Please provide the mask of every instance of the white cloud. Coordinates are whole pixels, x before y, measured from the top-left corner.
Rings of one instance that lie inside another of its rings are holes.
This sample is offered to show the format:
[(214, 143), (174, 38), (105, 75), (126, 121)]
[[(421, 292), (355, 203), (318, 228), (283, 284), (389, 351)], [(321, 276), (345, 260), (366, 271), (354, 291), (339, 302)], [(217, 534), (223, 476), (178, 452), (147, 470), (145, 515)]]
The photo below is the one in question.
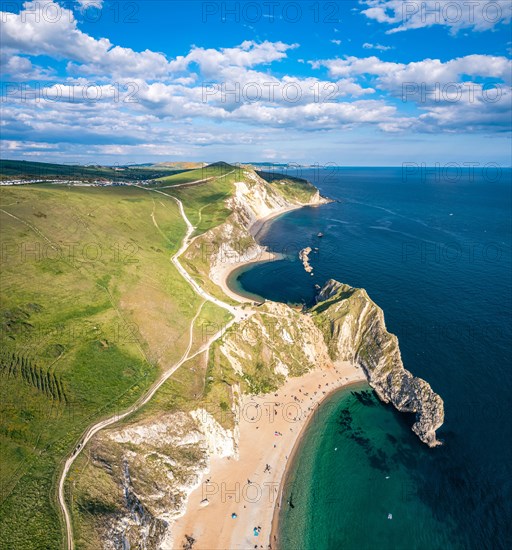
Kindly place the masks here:
[(139, 52), (112, 44), (108, 38), (96, 39), (80, 30), (72, 11), (65, 8), (53, 0), (36, 0), (23, 3), (24, 9), (18, 14), (2, 12), (1, 17), (2, 46), (4, 50), (13, 54), (38, 55), (47, 55), (56, 59), (68, 60), (67, 70), (72, 74), (111, 77), (121, 79), (148, 78), (148, 74), (152, 80), (188, 77), (189, 66), (196, 63), (205, 78), (217, 76), (235, 68), (249, 68), (278, 61), (286, 57), (286, 52), (298, 45), (266, 41), (259, 43), (252, 41), (244, 41), (237, 47), (217, 49), (193, 47), (187, 55), (169, 61), (162, 53), (146, 50)]
[(20, 53), (34, 55), (48, 55), (59, 59), (66, 58), (81, 61), (88, 61), (99, 58), (106, 53), (112, 45), (109, 40), (105, 38), (97, 40), (84, 33), (77, 28), (77, 23), (72, 12), (51, 0), (37, 0), (23, 3), (24, 9), (18, 14), (7, 12), (1, 12), (2, 47)]
[(332, 39), (331, 42), (337, 45), (339, 45), (343, 42), (341, 40), (337, 39)]
[(84, 11), (89, 8), (92, 7), (97, 9), (101, 9), (103, 6), (104, 0), (75, 0), (75, 1), (78, 5), (80, 11)]
[(207, 77), (218, 77), (219, 73), (224, 73), (230, 68), (250, 68), (257, 65), (268, 64), (286, 58), (286, 54), (287, 50), (297, 48), (299, 44), (286, 44), (282, 42), (270, 42), (266, 41), (259, 43), (252, 41), (245, 41), (237, 47), (219, 49), (195, 47), (185, 56), (179, 56), (170, 63), (171, 69), (175, 71), (185, 71), (192, 63), (196, 63), (199, 67), (203, 75)]
[(52, 80), (55, 76), (55, 71), (43, 68), (33, 64), (29, 58), (10, 54), (0, 52), (0, 72), (3, 76), (5, 80), (9, 80), (11, 82), (18, 82), (34, 80), (42, 81), (43, 80)]
[(363, 46), (364, 49), (374, 49), (382, 51), (387, 51), (393, 49), (393, 47), (391, 46), (385, 46), (380, 44), (364, 43)]
[(380, 126), (384, 131), (396, 131), (400, 129), (411, 129), (428, 132), (451, 131), (510, 131), (510, 122), (512, 118), (511, 89), (512, 61), (502, 56), (470, 55), (444, 62), (433, 58), (406, 64), (390, 62), (385, 62), (374, 56), (366, 58), (348, 57), (343, 59), (321, 60), (312, 65), (317, 68), (323, 66), (327, 67), (331, 77), (356, 79), (360, 76), (373, 78), (377, 89), (401, 99), (403, 103), (413, 104), (422, 112), (416, 120), (409, 118), (399, 121), (386, 122)]
[(395, 26), (386, 32), (390, 34), (403, 31), (439, 25), (448, 27), (454, 33), (461, 29), (468, 28), (477, 31), (484, 31), (492, 29), (498, 25), (510, 23), (512, 14), (512, 3), (508, 0), (475, 0), (471, 1), (463, 0), (364, 0), (360, 2), (369, 7), (361, 11), (365, 16), (380, 23), (384, 23)]
[(355, 77), (359, 75), (372, 75), (377, 77), (382, 88), (394, 90), (401, 88), (404, 83), (411, 82), (420, 84), (439, 82), (443, 84), (459, 81), (463, 75), (501, 79), (505, 82), (510, 83), (512, 71), (512, 61), (502, 56), (495, 56), (474, 54), (443, 62), (437, 59), (427, 59), (406, 64), (384, 61), (375, 56), (360, 58), (353, 56), (348, 56), (342, 59), (318, 60), (312, 64), (314, 68), (325, 66), (332, 77)]
[(108, 38), (95, 39), (78, 29), (76, 20), (72, 11), (51, 0), (36, 0), (23, 3), (24, 9), (18, 14), (0, 11), (2, 39), (2, 48), (9, 53), (32, 55), (47, 55), (56, 59), (66, 59), (76, 63), (80, 63), (84, 74), (123, 75), (127, 77), (150, 74), (156, 77), (169, 74), (171, 70), (170, 64), (163, 54), (150, 51), (136, 52), (134, 50), (113, 45)]

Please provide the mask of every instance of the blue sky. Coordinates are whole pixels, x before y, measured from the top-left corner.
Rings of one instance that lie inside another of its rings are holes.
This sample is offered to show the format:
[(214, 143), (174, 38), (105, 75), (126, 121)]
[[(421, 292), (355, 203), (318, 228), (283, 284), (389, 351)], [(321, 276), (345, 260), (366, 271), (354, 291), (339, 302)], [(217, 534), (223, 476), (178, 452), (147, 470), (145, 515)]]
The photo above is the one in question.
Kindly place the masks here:
[(123, 163), (189, 160), (263, 161), (352, 165), (399, 165), (404, 162), (433, 163), (495, 162), (510, 166), (511, 92), (511, 3), (507, 0), (426, 0), (372, 0), (329, 2), (219, 2), (187, 1), (35, 0), (31, 2), (5, 2), (1, 3), (2, 49), (2, 158), (85, 163)]

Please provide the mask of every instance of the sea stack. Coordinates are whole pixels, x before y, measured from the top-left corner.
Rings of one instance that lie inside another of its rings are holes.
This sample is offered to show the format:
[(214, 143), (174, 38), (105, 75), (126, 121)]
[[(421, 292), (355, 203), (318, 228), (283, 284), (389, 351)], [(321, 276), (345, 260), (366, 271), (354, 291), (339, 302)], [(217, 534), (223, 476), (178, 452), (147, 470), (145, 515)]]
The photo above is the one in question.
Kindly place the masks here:
[(313, 267), (310, 265), (309, 260), (309, 255), (312, 251), (312, 247), (307, 247), (299, 251), (299, 258), (302, 262), (304, 267), (304, 270), (312, 275), (313, 275)]

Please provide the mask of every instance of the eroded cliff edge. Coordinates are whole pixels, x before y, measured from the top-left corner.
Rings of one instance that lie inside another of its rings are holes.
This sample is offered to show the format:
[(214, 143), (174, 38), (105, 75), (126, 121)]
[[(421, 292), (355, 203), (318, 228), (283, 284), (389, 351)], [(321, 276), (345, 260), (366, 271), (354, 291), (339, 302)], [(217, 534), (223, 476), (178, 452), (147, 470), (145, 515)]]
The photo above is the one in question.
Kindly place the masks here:
[[(175, 519), (184, 513), (189, 494), (209, 469), (209, 462), (213, 456), (236, 456), (238, 441), (237, 411), (242, 393), (254, 394), (273, 392), (286, 380), (322, 366), (327, 368), (338, 361), (348, 360), (362, 367), (370, 384), (383, 402), (393, 404), (399, 411), (417, 414), (413, 430), (429, 447), (439, 444), (435, 431), (442, 425), (444, 416), (443, 401), (424, 380), (414, 376), (403, 367), (397, 337), (387, 332), (383, 312), (369, 297), (364, 289), (356, 289), (330, 279), (321, 290), (316, 305), (302, 313), (282, 303), (267, 302), (257, 307), (247, 303), (247, 317), (235, 327), (230, 328), (203, 359), (204, 365), (196, 367), (205, 377), (204, 391), (198, 399), (186, 405), (169, 404), (169, 411), (156, 415), (138, 417), (98, 434), (89, 445), (87, 458), (83, 457), (81, 482), (85, 487), (78, 505), (86, 519), (83, 534), (96, 533), (89, 543), (77, 536), (83, 548), (174, 548), (178, 542), (173, 540), (172, 526)], [(223, 223), (195, 237), (182, 259), (187, 269), (213, 294), (225, 299), (220, 282), (223, 268), (236, 266), (249, 258), (268, 259), (268, 252), (253, 239), (260, 219), (305, 205), (314, 206), (327, 202), (310, 183), (274, 180), (270, 183), (253, 170), (245, 169), (226, 202), (231, 213)]]
[(440, 396), (433, 391), (428, 383), (422, 379), (414, 376), (403, 366), (397, 337), (386, 330), (383, 310), (373, 302), (364, 289), (358, 289), (331, 279), (324, 286), (319, 293), (316, 305), (310, 309), (310, 313), (325, 337), (331, 358), (351, 361), (362, 367), (370, 385), (383, 402), (393, 404), (397, 410), (416, 414), (416, 421), (412, 427), (413, 432), (431, 448), (440, 444), (436, 437), (436, 430), (444, 423), (444, 404)]

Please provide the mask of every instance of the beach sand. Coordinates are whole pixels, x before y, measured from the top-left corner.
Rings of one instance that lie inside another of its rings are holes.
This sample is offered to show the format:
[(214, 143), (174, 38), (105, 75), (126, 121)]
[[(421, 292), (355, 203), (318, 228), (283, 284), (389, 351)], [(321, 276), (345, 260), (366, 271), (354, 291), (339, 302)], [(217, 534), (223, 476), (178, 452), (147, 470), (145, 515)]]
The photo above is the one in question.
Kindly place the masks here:
[[(227, 283), (228, 279), (232, 272), (244, 266), (277, 260), (284, 257), (280, 254), (276, 254), (266, 249), (252, 258), (246, 258), (243, 256), (239, 256), (236, 261), (218, 265), (212, 270), (210, 277), (222, 290), (230, 298), (242, 303), (252, 303), (256, 300), (240, 294), (239, 294), (229, 287)], [(267, 223), (284, 214), (307, 206), (312, 206), (316, 207), (320, 204), (312, 203), (314, 204), (296, 205), (282, 208), (267, 216), (259, 218), (250, 226), (249, 231), (257, 242), (263, 230)]]
[[(273, 540), (272, 523), (287, 465), (309, 419), (316, 420), (314, 413), (319, 403), (335, 390), (352, 383), (366, 380), (362, 370), (347, 362), (339, 362), (333, 367), (317, 369), (297, 378), (291, 378), (275, 393), (256, 396), (243, 396), (239, 426), (240, 434), (238, 459), (212, 458), (209, 473), (204, 476), (201, 485), (191, 493), (185, 515), (177, 520), (171, 528), (174, 549), (182, 549), (186, 534), (196, 539), (193, 550), (225, 550), (267, 548)], [(253, 530), (261, 526), (257, 537)], [(206, 497), (208, 501), (207, 506), (201, 504)], [(233, 520), (232, 514), (238, 515)]]
[[(347, 362), (339, 362), (329, 368), (317, 369), (297, 378), (291, 378), (274, 393), (254, 396), (244, 395), (242, 399), (239, 423), (239, 458), (212, 458), (209, 473), (203, 476), (200, 486), (190, 494), (184, 515), (171, 526), (173, 550), (183, 549), (186, 534), (195, 539), (193, 550), (227, 550), (261, 548), (268, 548), (274, 535), (272, 529), (277, 502), (281, 495), (282, 483), (287, 467), (305, 426), (320, 402), (337, 389), (356, 382), (367, 381), (362, 370)], [(211, 277), (226, 295), (240, 302), (254, 302), (249, 298), (238, 294), (227, 285), (230, 274), (242, 266), (279, 259), (280, 255), (266, 251), (257, 257), (217, 266)], [(250, 228), (250, 232), (257, 241), (266, 223), (285, 213), (306, 206), (299, 205), (284, 208), (256, 221)], [(260, 526), (257, 537), (254, 530)], [(208, 499), (208, 504), (204, 506), (204, 499)], [(271, 469), (266, 471), (267, 464)]]

